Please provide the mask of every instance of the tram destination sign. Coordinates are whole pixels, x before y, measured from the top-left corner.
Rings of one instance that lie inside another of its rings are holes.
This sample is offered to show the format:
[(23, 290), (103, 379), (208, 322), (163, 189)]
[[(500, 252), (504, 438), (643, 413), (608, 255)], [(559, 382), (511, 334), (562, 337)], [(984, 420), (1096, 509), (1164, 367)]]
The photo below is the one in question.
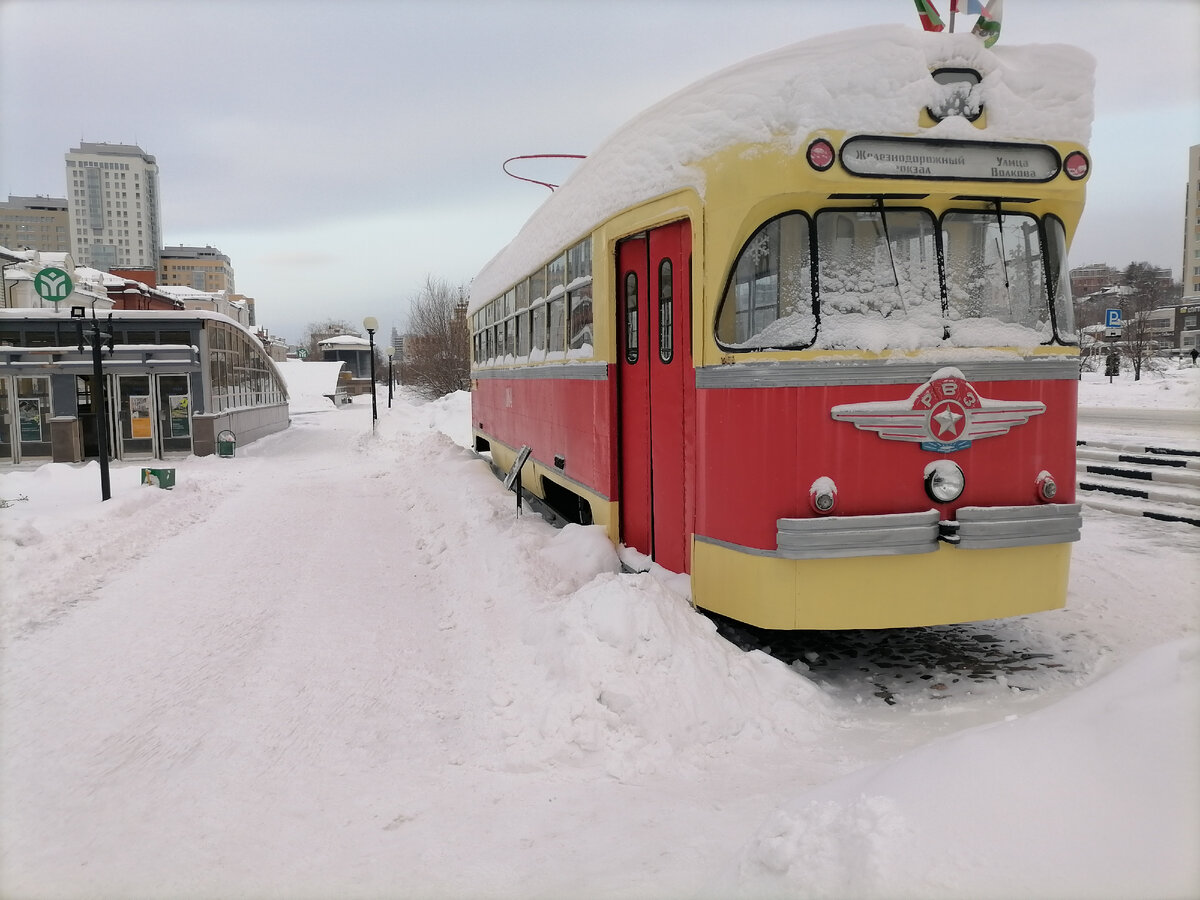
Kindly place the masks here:
[(905, 138), (853, 137), (844, 142), (841, 151), (841, 161), (846, 170), (854, 175), (882, 177), (945, 179), (983, 181), (1048, 182), (1059, 173), (1061, 165), (1059, 155), (1052, 147), (1034, 144), (1001, 144), (977, 142), (928, 141)]

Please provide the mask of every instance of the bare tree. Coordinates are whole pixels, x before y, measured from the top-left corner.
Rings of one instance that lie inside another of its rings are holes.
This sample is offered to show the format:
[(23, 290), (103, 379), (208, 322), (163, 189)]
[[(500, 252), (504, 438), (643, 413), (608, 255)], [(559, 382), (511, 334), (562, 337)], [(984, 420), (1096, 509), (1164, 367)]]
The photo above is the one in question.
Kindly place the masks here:
[(1135, 382), (1140, 380), (1142, 369), (1153, 358), (1158, 347), (1157, 338), (1161, 330), (1153, 314), (1166, 300), (1170, 294), (1171, 284), (1169, 276), (1164, 280), (1162, 271), (1147, 262), (1134, 262), (1127, 267), (1124, 274), (1124, 283), (1130, 290), (1123, 300), (1122, 352), (1133, 366)]
[(308, 351), (308, 358), (312, 360), (320, 360), (321, 356), (318, 346), (319, 342), (338, 335), (358, 335), (359, 333), (353, 326), (343, 320), (333, 318), (309, 324), (304, 333), (301, 344)]
[(408, 331), (403, 340), (403, 359), (401, 365), (401, 380), (427, 399), (432, 399), (469, 388), (470, 343), (466, 315), (467, 302), (465, 286), (453, 287), (443, 280), (427, 276), (426, 283), (412, 303)]

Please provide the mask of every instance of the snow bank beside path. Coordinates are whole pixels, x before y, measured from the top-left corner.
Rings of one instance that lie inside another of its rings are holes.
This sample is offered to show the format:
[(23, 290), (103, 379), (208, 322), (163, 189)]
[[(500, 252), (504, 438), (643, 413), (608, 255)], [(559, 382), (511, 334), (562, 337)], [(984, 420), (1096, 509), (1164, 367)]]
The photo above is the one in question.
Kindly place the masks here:
[(1140, 380), (1135, 382), (1128, 362), (1124, 363), (1122, 374), (1113, 378), (1112, 382), (1100, 372), (1084, 372), (1079, 386), (1078, 405), (1085, 408), (1119, 408), (1200, 410), (1200, 367), (1192, 367), (1189, 360), (1183, 363), (1173, 360), (1154, 360), (1151, 367), (1144, 369)]
[(1189, 637), (1154, 647), (1122, 668), (1048, 708), (952, 736), (804, 794), (771, 814), (745, 850), (731, 885), (741, 897), (1073, 897), (1108, 898), (1193, 896), (1200, 879), (1200, 767), (1200, 639)]

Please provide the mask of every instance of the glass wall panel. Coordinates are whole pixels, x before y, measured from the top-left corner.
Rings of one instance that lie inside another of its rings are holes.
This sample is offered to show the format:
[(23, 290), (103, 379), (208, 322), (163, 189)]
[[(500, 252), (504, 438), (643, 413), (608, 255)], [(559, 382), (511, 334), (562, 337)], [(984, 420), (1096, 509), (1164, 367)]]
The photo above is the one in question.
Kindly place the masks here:
[(15, 378), (17, 415), (16, 427), (19, 444), (19, 455), (21, 459), (51, 457), (52, 451), (49, 423), (51, 412), (50, 379), (44, 376)]
[(10, 386), (11, 380), (6, 377), (0, 377), (0, 462), (13, 460), (12, 432), (14, 416), (11, 406), (13, 398)]

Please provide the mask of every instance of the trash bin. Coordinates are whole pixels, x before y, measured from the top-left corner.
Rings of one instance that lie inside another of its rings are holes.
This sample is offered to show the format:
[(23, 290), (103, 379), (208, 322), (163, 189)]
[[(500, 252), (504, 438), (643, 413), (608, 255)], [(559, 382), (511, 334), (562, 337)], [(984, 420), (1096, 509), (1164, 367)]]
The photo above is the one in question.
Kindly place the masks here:
[(230, 458), (235, 455), (236, 445), (236, 438), (233, 432), (229, 430), (222, 430), (217, 437), (217, 453), (219, 457), (226, 458)]
[(141, 483), (159, 487), (165, 489), (172, 489), (175, 485), (175, 469), (159, 469), (141, 468)]

